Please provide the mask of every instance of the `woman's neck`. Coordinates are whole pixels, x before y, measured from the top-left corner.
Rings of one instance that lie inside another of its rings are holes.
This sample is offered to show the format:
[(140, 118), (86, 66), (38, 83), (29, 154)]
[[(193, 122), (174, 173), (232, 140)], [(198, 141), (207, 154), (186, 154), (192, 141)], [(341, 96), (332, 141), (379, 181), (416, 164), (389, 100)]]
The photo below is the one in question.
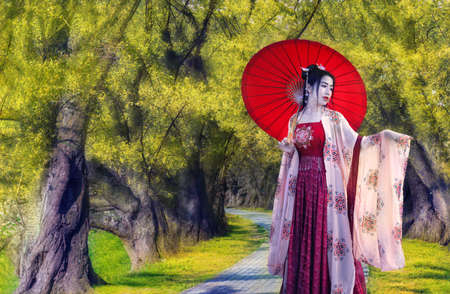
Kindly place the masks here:
[(320, 121), (321, 116), (323, 107), (314, 102), (310, 101), (312, 103), (308, 103), (305, 108), (301, 113), (299, 116), (298, 122), (313, 122)]
[(320, 111), (320, 107), (316, 104), (312, 105), (312, 102), (311, 104), (307, 104), (303, 112), (306, 114), (314, 114)]

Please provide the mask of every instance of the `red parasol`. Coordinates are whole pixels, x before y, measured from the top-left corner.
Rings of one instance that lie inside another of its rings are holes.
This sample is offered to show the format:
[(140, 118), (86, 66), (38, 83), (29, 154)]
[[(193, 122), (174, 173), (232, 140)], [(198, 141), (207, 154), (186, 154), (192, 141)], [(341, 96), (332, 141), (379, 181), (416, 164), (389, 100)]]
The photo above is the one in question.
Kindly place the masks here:
[(248, 113), (263, 130), (273, 137), (280, 141), (287, 136), (289, 119), (298, 110), (298, 105), (293, 99), (292, 91), (303, 84), (301, 77), (301, 67), (305, 68), (312, 64), (320, 64), (335, 77), (335, 82), (333, 94), (327, 107), (338, 111), (344, 115), (353, 129), (357, 130), (364, 118), (367, 106), (365, 86), (355, 67), (343, 56), (335, 50), (320, 43), (312, 41), (295, 39), (277, 42), (267, 46), (254, 55), (245, 68), (242, 79), (242, 94)]

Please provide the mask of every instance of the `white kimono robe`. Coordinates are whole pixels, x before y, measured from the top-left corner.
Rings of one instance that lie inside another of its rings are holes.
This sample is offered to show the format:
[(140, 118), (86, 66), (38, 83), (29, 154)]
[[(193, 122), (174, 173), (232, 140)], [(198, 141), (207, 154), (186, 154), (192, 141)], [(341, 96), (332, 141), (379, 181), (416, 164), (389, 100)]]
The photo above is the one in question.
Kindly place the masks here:
[[(355, 278), (354, 258), (381, 269), (382, 271), (398, 269), (404, 267), (405, 260), (401, 244), (402, 231), (403, 183), (409, 151), (410, 137), (387, 130), (371, 136), (363, 137), (361, 141), (353, 219), (353, 224), (349, 224), (347, 212), (347, 188), (352, 162), (354, 148), (358, 135), (350, 126), (342, 114), (336, 111), (325, 109), (321, 119), (325, 134), (323, 153), (326, 172), (327, 192), (332, 202), (336, 195), (345, 196), (346, 206), (344, 210), (336, 210), (333, 205), (327, 205), (327, 218), (328, 248), (327, 259), (332, 293), (353, 293)], [(275, 195), (270, 236), (270, 249), (268, 261), (268, 269), (271, 274), (283, 276), (289, 243), (289, 236), (296, 192), (295, 188), (298, 174), (299, 154), (295, 148), (283, 152), (277, 188)], [(350, 231), (350, 225), (353, 225), (353, 241)]]

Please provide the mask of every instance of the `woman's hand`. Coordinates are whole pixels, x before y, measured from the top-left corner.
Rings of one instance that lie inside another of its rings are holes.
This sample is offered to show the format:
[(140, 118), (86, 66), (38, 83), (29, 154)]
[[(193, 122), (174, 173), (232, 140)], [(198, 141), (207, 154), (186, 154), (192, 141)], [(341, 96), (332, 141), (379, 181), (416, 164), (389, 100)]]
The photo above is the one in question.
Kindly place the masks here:
[(282, 141), (278, 143), (278, 148), (282, 150), (284, 152), (289, 152), (289, 153), (294, 150), (295, 147), (294, 146), (292, 143), (291, 144), (286, 136)]

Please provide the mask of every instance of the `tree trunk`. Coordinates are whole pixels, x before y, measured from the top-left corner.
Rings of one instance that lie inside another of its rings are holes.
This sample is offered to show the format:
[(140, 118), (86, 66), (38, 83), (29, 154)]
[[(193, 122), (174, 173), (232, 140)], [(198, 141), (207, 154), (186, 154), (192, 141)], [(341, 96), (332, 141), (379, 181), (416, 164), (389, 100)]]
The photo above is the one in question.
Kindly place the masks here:
[(405, 182), (404, 221), (403, 229), (406, 236), (412, 238), (417, 238), (428, 241), (434, 242), (438, 242), (444, 245), (448, 244), (450, 240), (448, 203), (450, 203), (448, 192), (448, 188), (444, 180), (435, 173), (432, 165), (424, 149), (418, 143), (413, 143), (411, 147), (410, 164), (408, 165)]
[(20, 284), (14, 293), (85, 293), (91, 290), (91, 285), (102, 282), (93, 271), (89, 257), (87, 241), (89, 229), (89, 221), (88, 217), (89, 209), (88, 186), (84, 153), (84, 142), (86, 118), (73, 102), (65, 101), (58, 116), (57, 129), (57, 144), (52, 156), (47, 173), (46, 183), (43, 190), (43, 206), (41, 217), (40, 231), (35, 241), (28, 245), (22, 257), (20, 265)]
[[(121, 167), (112, 169), (94, 161), (89, 162), (89, 180), (92, 192), (91, 223), (92, 227), (108, 231), (118, 236), (122, 241), (129, 255), (134, 270), (159, 259), (164, 252), (174, 252), (182, 242), (186, 244), (194, 244), (200, 240), (206, 240), (220, 232), (223, 226), (220, 220), (224, 218), (223, 200), (207, 189), (205, 173), (202, 168), (200, 161), (200, 151), (194, 151), (188, 161), (188, 165), (179, 175), (177, 179), (165, 179), (167, 186), (177, 186), (177, 192), (176, 197), (171, 204), (162, 203), (151, 189), (149, 180), (145, 178), (144, 174)], [(202, 128), (200, 129), (197, 146), (201, 146)]]
[(123, 243), (132, 264), (132, 270), (137, 270), (146, 264), (154, 262), (160, 259), (162, 253), (173, 252), (178, 248), (180, 241), (180, 229), (181, 225), (173, 212), (151, 196), (151, 192), (147, 189), (147, 182), (131, 171), (124, 169), (120, 175), (113, 170), (93, 161), (88, 163), (89, 171), (89, 182), (91, 186), (91, 227), (107, 231), (117, 235)]
[[(182, 239), (189, 240), (194, 243), (199, 241), (208, 239), (215, 235), (219, 230), (219, 225), (217, 220), (214, 215), (213, 206), (208, 198), (205, 174), (201, 166), (200, 159), (200, 151), (193, 153), (188, 161), (188, 165), (184, 171), (180, 174), (179, 183), (179, 192), (177, 196), (176, 209), (179, 220), (183, 225), (182, 232)], [(199, 147), (202, 142), (198, 142)]]
[(211, 207), (207, 198), (204, 176), (203, 172), (199, 169), (193, 169), (189, 168), (180, 175), (180, 190), (177, 196), (177, 214), (183, 224), (182, 235), (182, 239), (189, 240), (193, 243), (197, 242), (201, 240), (206, 240), (215, 234), (217, 230)]

